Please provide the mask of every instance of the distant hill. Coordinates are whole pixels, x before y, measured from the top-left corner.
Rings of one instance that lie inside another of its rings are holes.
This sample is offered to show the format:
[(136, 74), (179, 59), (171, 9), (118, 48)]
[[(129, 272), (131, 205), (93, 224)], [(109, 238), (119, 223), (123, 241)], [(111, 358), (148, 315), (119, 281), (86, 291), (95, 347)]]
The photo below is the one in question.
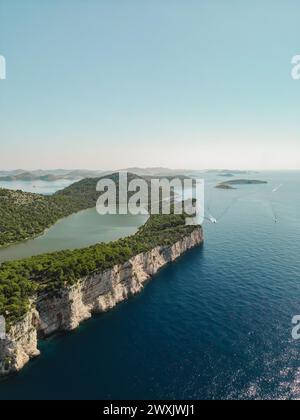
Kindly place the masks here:
[(190, 173), (194, 172), (194, 171), (183, 169), (173, 169), (161, 167), (153, 167), (145, 168), (133, 167), (129, 168), (122, 169), (117, 171), (121, 171), (135, 174), (141, 176), (146, 176), (167, 177), (173, 177), (184, 176)]
[(24, 180), (28, 181), (29, 180), (35, 179), (35, 176), (29, 172), (24, 172), (20, 173), (11, 175), (4, 176), (0, 178), (0, 181), (11, 181)]
[(200, 173), (215, 174), (225, 177), (232, 177), (238, 175), (249, 175), (255, 173), (251, 171), (241, 170), (218, 169), (206, 170), (195, 170), (182, 168), (176, 169), (161, 167), (148, 167), (144, 168), (136, 167), (131, 167), (114, 171), (110, 170), (105, 171), (101, 170), (88, 170), (82, 169), (68, 170), (64, 169), (46, 170), (39, 169), (37, 170), (25, 170), (19, 169), (11, 171), (0, 171), (0, 182), (7, 181), (5, 182), (14, 181), (36, 181), (40, 180), (44, 181), (69, 180), (80, 180), (86, 178), (96, 178), (104, 175), (108, 175), (114, 172), (119, 172), (121, 171), (135, 174), (139, 176), (175, 177), (180, 176), (192, 176)]
[[(116, 183), (117, 189), (117, 198), (119, 193), (119, 172), (109, 173), (100, 177), (94, 178), (86, 178), (74, 183), (60, 191), (56, 192), (53, 197), (61, 197), (59, 196), (67, 197), (71, 197), (73, 201), (76, 200), (79, 206), (85, 205), (88, 207), (92, 207), (96, 205), (97, 200), (99, 196), (99, 192), (96, 191), (97, 184), (99, 180), (107, 178), (112, 179)], [(157, 178), (152, 176), (140, 176), (130, 172), (127, 172), (127, 178), (128, 184), (133, 180), (140, 179), (138, 178), (145, 180), (149, 184), (152, 178)], [(162, 177), (170, 180), (175, 179), (171, 175), (166, 177)], [(179, 176), (175, 178), (183, 179), (182, 178), (186, 179), (187, 177)], [(135, 193), (128, 193), (128, 199)], [(150, 202), (150, 195), (147, 200)], [(150, 194), (150, 188), (149, 191)]]
[(102, 173), (102, 171), (77, 170), (69, 171), (61, 170), (53, 171), (47, 171), (39, 170), (35, 171), (21, 171), (5, 172), (0, 173), (0, 182), (20, 181), (43, 181), (47, 182), (59, 180), (74, 180), (81, 179), (87, 177), (99, 177)]
[(27, 172), (22, 169), (16, 169), (18, 170), (7, 171), (3, 170), (1, 171), (0, 169), (0, 177), (16, 175), (24, 172)]

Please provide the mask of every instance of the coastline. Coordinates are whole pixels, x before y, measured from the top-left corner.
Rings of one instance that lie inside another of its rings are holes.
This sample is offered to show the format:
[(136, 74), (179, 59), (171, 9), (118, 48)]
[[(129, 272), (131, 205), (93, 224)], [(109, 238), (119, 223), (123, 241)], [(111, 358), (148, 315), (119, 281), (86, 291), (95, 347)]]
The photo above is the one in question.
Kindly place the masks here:
[(131, 258), (126, 263), (115, 265), (110, 269), (98, 272), (80, 279), (73, 285), (68, 286), (55, 293), (47, 292), (39, 293), (31, 299), (30, 308), (23, 319), (12, 325), (5, 340), (0, 340), (0, 375), (5, 376), (20, 371), (32, 358), (37, 357), (40, 353), (38, 349), (38, 340), (49, 336), (58, 332), (74, 330), (84, 321), (90, 318), (95, 314), (103, 313), (113, 308), (119, 303), (140, 292), (144, 287), (145, 282), (153, 277), (161, 268), (174, 261), (189, 250), (203, 243), (203, 232), (202, 227), (198, 226), (191, 233), (169, 246), (158, 246), (147, 252), (138, 254)]

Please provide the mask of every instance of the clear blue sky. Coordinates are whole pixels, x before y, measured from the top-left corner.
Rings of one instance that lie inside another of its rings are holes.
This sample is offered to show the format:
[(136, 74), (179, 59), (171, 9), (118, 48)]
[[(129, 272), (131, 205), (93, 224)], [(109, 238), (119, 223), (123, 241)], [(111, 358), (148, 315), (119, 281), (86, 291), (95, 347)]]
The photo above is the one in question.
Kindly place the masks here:
[(292, 55), (300, 54), (300, 0), (150, 0), (0, 0), (0, 54), (7, 58), (7, 81), (0, 81), (0, 140), (1, 144), (0, 169), (21, 167), (27, 169), (56, 167), (107, 169), (134, 166), (161, 166), (195, 168), (221, 167), (244, 168), (300, 168), (300, 82), (293, 81), (290, 75)]

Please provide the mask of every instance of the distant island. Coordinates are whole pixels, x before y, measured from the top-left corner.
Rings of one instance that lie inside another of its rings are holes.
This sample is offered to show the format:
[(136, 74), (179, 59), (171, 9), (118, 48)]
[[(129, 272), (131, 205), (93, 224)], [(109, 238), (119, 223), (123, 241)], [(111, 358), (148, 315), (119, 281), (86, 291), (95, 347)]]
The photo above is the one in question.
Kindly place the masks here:
[(230, 173), (222, 173), (218, 175), (218, 176), (222, 177), (226, 177), (231, 178), (229, 177), (234, 177), (234, 174)]
[(216, 188), (221, 189), (234, 189), (233, 185), (252, 185), (259, 184), (257, 185), (263, 184), (267, 184), (267, 181), (258, 180), (248, 179), (233, 179), (235, 180), (231, 180), (224, 182), (219, 183), (216, 187)]
[(69, 170), (65, 169), (37, 170), (30, 170), (18, 169), (9, 171), (7, 170), (0, 170), (0, 182), (27, 181), (40, 181), (51, 182), (59, 180), (78, 180), (86, 178), (95, 178), (116, 172), (126, 172), (133, 173), (139, 176), (157, 176), (162, 177), (169, 176), (173, 177), (184, 176), (199, 176), (199, 173), (208, 174), (215, 174), (221, 177), (243, 176), (253, 174), (254, 172), (238, 170), (221, 169), (219, 170), (198, 170), (181, 168), (179, 169), (175, 169), (160, 167), (149, 167), (145, 168), (135, 167), (127, 168), (113, 170), (97, 170), (77, 169)]
[(71, 171), (63, 170), (44, 171), (42, 170), (33, 171), (29, 171), (15, 170), (17, 171), (5, 172), (0, 172), (0, 182), (26, 181), (40, 181), (51, 182), (59, 180), (79, 180), (86, 177), (99, 177), (102, 173), (102, 171), (76, 170)]
[(216, 188), (221, 189), (230, 190), (235, 189), (237, 189), (233, 187), (227, 183), (224, 182), (219, 184), (216, 187)]
[(159, 167), (145, 168), (131, 167), (133, 168), (127, 168), (115, 170), (86, 170), (82, 169), (68, 170), (64, 169), (50, 170), (24, 170), (20, 169), (9, 171), (0, 171), (0, 182), (29, 181), (40, 181), (51, 182), (59, 180), (80, 180), (86, 178), (98, 178), (101, 176), (109, 175), (114, 172), (125, 172), (132, 173), (139, 176), (177, 177), (180, 176), (184, 176), (197, 171), (190, 171), (183, 169), (172, 169)]
[(254, 172), (252, 171), (242, 170), (238, 170), (220, 169), (211, 169), (204, 172), (214, 174), (216, 174), (220, 176), (224, 176), (231, 175), (229, 176), (240, 175), (248, 175)]

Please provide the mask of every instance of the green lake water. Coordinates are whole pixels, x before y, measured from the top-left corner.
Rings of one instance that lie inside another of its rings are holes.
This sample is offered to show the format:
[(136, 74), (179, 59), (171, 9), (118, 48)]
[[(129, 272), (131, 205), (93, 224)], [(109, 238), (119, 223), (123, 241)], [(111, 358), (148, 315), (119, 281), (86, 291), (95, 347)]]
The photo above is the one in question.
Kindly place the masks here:
[(97, 212), (95, 208), (77, 213), (59, 221), (42, 235), (34, 239), (15, 245), (6, 248), (0, 249), (0, 263), (10, 260), (20, 259), (44, 253), (53, 252), (66, 249), (73, 249), (85, 247), (101, 242), (109, 242), (136, 233), (138, 227), (144, 224), (147, 219), (147, 216), (117, 215), (110, 215), (100, 216)]

